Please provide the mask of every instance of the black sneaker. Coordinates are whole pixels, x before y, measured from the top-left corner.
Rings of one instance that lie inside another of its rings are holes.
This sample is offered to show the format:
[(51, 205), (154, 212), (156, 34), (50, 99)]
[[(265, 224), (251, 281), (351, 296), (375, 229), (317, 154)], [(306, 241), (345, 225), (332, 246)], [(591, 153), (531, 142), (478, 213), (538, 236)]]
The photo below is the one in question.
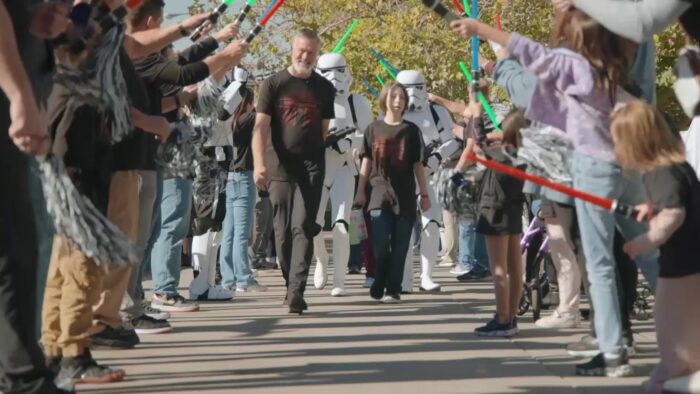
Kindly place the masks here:
[(251, 265), (253, 269), (258, 270), (273, 270), (277, 269), (277, 265), (276, 263), (267, 261), (265, 258), (261, 258), (254, 260)]
[(624, 350), (620, 355), (615, 358), (611, 359), (606, 358), (603, 353), (600, 353), (588, 362), (582, 364), (576, 365), (576, 375), (583, 376), (604, 376), (616, 378), (621, 377), (630, 376), (633, 372), (632, 368), (629, 364), (627, 355)]
[(593, 357), (600, 353), (599, 345), (597, 339), (591, 335), (584, 335), (578, 342), (572, 343), (567, 345), (566, 349), (569, 355), (579, 357)]
[(383, 298), (384, 294), (384, 287), (377, 282), (375, 281), (370, 288), (370, 297), (376, 300), (380, 300)]
[(113, 328), (108, 326), (102, 331), (92, 336), (90, 347), (92, 348), (125, 349), (129, 349), (140, 343), (140, 339), (133, 329), (127, 329), (123, 327)]
[(88, 351), (84, 354), (77, 357), (64, 357), (61, 363), (60, 371), (56, 379), (62, 385), (70, 382), (77, 383), (106, 383), (117, 382), (123, 380), (125, 375), (124, 371), (120, 369), (113, 369), (106, 366), (99, 366)]
[(477, 271), (473, 270), (464, 274), (457, 276), (457, 280), (461, 282), (466, 282), (483, 280), (489, 278), (491, 274), (487, 271)]
[(513, 322), (509, 321), (508, 323), (503, 324), (498, 322), (497, 317), (493, 316), (495, 317), (485, 325), (481, 327), (476, 328), (474, 332), (477, 336), (500, 337), (508, 337), (517, 334), (517, 329), (513, 327)]
[(292, 295), (288, 301), (289, 313), (292, 313), (302, 315), (303, 311), (308, 310), (308, 306), (304, 299), (302, 295)]
[(164, 333), (172, 331), (171, 325), (165, 320), (161, 320), (155, 319), (146, 315), (141, 316), (132, 320), (132, 324), (137, 335), (138, 334), (157, 334)]
[(361, 268), (353, 267), (349, 267), (347, 273), (349, 275), (361, 275), (362, 273)]

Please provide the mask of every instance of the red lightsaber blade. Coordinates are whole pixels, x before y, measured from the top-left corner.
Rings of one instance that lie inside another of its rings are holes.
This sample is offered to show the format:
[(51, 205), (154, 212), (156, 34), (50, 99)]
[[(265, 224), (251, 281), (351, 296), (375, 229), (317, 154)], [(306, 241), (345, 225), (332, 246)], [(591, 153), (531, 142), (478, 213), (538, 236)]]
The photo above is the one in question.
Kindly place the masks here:
[(553, 182), (545, 178), (526, 173), (526, 172), (510, 166), (491, 160), (478, 157), (472, 153), (468, 157), (469, 160), (479, 163), (494, 170), (514, 177), (523, 180), (529, 181), (541, 186), (549, 188), (575, 198), (583, 200), (592, 204), (603, 208), (611, 212), (619, 214), (626, 217), (636, 219), (639, 212), (633, 206), (622, 204), (615, 200), (608, 199), (581, 191), (558, 183)]

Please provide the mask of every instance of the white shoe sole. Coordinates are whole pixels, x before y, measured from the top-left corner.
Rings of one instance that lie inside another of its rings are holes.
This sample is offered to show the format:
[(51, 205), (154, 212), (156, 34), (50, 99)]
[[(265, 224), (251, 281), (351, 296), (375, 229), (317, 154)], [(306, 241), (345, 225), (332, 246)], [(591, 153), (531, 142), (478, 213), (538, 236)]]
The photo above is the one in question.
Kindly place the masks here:
[(167, 320), (171, 317), (170, 313), (162, 311), (158, 313), (143, 313), (147, 316), (157, 320)]
[(561, 324), (557, 323), (553, 324), (544, 324), (539, 322), (541, 321), (537, 321), (535, 324), (538, 328), (549, 329), (562, 329), (575, 328), (579, 325), (578, 324), (574, 322), (565, 324)]
[(488, 332), (476, 331), (474, 332), (476, 336), (483, 337), (509, 337), (514, 335), (518, 333), (517, 329), (512, 329), (510, 330), (492, 331)]
[(341, 288), (334, 288), (331, 292), (331, 296), (334, 297), (340, 297), (347, 296), (348, 292)]
[(567, 348), (567, 353), (572, 356), (577, 357), (595, 357), (600, 351), (599, 349), (591, 350), (583, 350), (579, 351), (569, 350)]
[(150, 329), (136, 329), (135, 327), (135, 332), (138, 334), (145, 335), (158, 334), (170, 332), (174, 329), (171, 327), (162, 327), (164, 328)]
[(198, 306), (182, 307), (178, 307), (167, 305), (165, 305), (151, 304), (151, 307), (162, 311), (171, 312), (194, 312), (199, 310), (201, 308), (197, 305)]

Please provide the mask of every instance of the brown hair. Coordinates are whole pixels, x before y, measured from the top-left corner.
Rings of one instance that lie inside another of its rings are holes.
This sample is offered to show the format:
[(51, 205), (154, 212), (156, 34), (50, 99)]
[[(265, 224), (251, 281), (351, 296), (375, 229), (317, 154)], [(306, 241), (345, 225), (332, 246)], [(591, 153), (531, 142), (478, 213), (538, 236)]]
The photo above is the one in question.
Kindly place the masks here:
[(403, 84), (393, 80), (386, 83), (382, 89), (379, 96), (379, 103), (380, 109), (385, 115), (388, 111), (387, 102), (391, 92), (394, 88), (399, 88), (403, 92), (405, 100), (405, 105), (402, 114), (404, 114), (408, 107), (408, 95), (407, 90)]
[(318, 34), (315, 30), (308, 28), (302, 28), (295, 34), (294, 39), (295, 40), (299, 38), (303, 38), (316, 41), (318, 44), (320, 49), (322, 46), (322, 42), (319, 35)]
[(555, 16), (555, 25), (552, 38), (552, 46), (563, 46), (581, 55), (588, 60), (593, 69), (595, 80), (597, 85), (607, 90), (612, 104), (616, 101), (616, 87), (625, 85), (628, 71), (633, 53), (632, 49), (633, 43), (618, 36), (608, 30), (595, 20), (578, 9), (573, 8), (567, 11), (558, 12)]
[(160, 12), (164, 11), (165, 4), (164, 0), (143, 0), (141, 4), (134, 9), (130, 10), (128, 14), (128, 21), (131, 26), (136, 26), (140, 24), (150, 16), (154, 16)]
[(513, 108), (506, 116), (501, 123), (501, 127), (503, 134), (503, 143), (516, 147), (520, 147), (521, 142), (520, 129), (530, 126), (530, 121), (524, 117), (525, 110), (521, 108)]
[(611, 121), (611, 132), (616, 155), (622, 166), (626, 168), (639, 170), (646, 172), (656, 167), (686, 162), (683, 141), (672, 133), (662, 114), (652, 106), (640, 101), (633, 101), (612, 112)]

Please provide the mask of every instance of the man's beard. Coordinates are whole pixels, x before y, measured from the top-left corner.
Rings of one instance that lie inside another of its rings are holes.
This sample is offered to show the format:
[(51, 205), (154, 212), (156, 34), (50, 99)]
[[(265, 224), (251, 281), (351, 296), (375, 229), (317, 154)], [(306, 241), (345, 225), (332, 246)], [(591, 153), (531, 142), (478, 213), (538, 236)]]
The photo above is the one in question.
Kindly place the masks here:
[(302, 63), (293, 62), (292, 66), (296, 72), (300, 73), (309, 74), (314, 71), (314, 65), (308, 65), (308, 66)]

